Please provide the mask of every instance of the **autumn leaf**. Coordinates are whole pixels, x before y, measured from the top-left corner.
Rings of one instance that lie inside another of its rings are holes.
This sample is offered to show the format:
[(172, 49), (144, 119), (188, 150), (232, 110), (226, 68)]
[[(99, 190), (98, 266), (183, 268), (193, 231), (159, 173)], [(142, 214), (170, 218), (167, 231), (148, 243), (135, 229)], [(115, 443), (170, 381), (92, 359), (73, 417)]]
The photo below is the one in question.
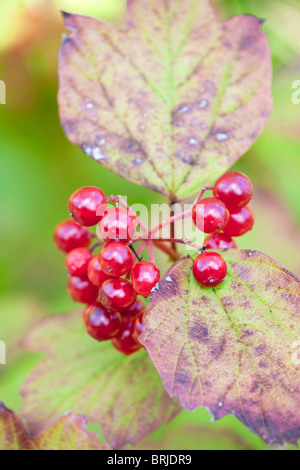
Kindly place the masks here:
[(69, 140), (80, 146), (87, 155), (125, 178), (159, 191), (171, 198), (183, 199), (199, 191), (200, 186), (217, 178), (248, 150), (263, 129), (272, 107), (271, 88), (271, 59), (267, 38), (261, 29), (261, 21), (249, 15), (236, 16), (222, 23), (218, 22), (208, 0), (169, 0), (157, 2), (150, 0), (129, 0), (128, 5), (128, 25), (124, 31), (97, 19), (65, 13), (65, 26), (72, 31), (64, 40), (61, 50), (59, 70), (60, 84), (58, 97), (61, 123)]
[(115, 448), (119, 448), (128, 443), (134, 444), (157, 428), (173, 419), (182, 409), (176, 399), (171, 399), (165, 391), (162, 383), (146, 352), (142, 350), (130, 357), (125, 357), (113, 348), (109, 342), (98, 343), (90, 338), (82, 328), (80, 315), (77, 313), (46, 318), (31, 332), (25, 342), (25, 346), (32, 351), (42, 351), (48, 354), (43, 362), (29, 375), (22, 389), (23, 401), (23, 415), (27, 421), (30, 432), (35, 435), (53, 423), (67, 410), (85, 415), (89, 422), (96, 422), (101, 425), (107, 441)]
[(217, 288), (200, 287), (192, 277), (192, 260), (186, 257), (175, 263), (153, 292), (141, 339), (159, 373), (170, 396), (177, 396), (185, 409), (189, 411), (206, 405), (215, 420), (232, 413), (252, 431), (269, 443), (286, 441), (295, 444), (300, 437), (300, 411), (299, 407), (300, 391), (299, 383), (300, 371), (299, 361), (295, 361), (295, 348), (300, 338), (300, 280), (264, 254), (251, 251), (230, 250), (223, 253), (229, 269), (227, 279)]
[(0, 402), (0, 450), (106, 450), (107, 446), (99, 444), (96, 433), (87, 433), (85, 419), (81, 416), (75, 416), (69, 413), (57, 421), (47, 430), (35, 439), (30, 436), (26, 430), (20, 418), (12, 411), (6, 408), (4, 404)]

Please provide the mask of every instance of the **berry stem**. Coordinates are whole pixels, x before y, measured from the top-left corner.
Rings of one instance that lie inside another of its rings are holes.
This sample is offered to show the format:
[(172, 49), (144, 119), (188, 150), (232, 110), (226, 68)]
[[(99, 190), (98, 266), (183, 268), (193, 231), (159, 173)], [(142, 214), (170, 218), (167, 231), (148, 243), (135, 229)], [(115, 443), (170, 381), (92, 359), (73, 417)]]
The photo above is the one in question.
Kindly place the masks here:
[(138, 253), (133, 246), (134, 245), (129, 245), (129, 247), (135, 256), (138, 260), (138, 261), (142, 261), (142, 259), (140, 258)]
[(153, 262), (151, 263), (155, 264), (155, 259), (153, 247), (153, 241), (150, 239), (148, 242), (148, 250), (150, 262)]
[(201, 199), (204, 194), (207, 190), (212, 190), (213, 188), (213, 186), (209, 186), (203, 185), (201, 190), (197, 197), (196, 198), (193, 204), (194, 207)]
[(180, 256), (178, 252), (173, 250), (170, 246), (165, 244), (164, 242), (156, 240), (153, 241), (155, 247), (159, 249), (165, 253), (169, 256), (171, 260), (176, 261), (180, 258)]
[(163, 241), (161, 242), (167, 241), (171, 241), (169, 242), (178, 244), (177, 243), (181, 244), (188, 245), (194, 248), (198, 251), (202, 251), (204, 247), (202, 246), (200, 246), (192, 242), (187, 239), (181, 239), (173, 238), (167, 239), (163, 238), (159, 238), (158, 241)]
[(93, 252), (96, 248), (104, 245), (104, 242), (103, 241), (99, 241), (97, 242), (93, 245), (92, 246), (90, 249), (90, 251), (91, 251)]
[(147, 227), (146, 226), (141, 220), (136, 213), (127, 203), (120, 195), (116, 196), (111, 196), (107, 198), (108, 201), (112, 201), (116, 204), (121, 205), (127, 210), (129, 214), (133, 216), (137, 224), (145, 234), (145, 235), (149, 236), (149, 232)]
[(188, 210), (175, 215), (164, 221), (163, 221), (152, 229), (150, 233), (150, 237), (153, 238), (153, 235), (157, 232), (162, 228), (167, 225), (171, 225), (171, 226), (175, 224), (175, 222), (183, 218), (190, 216), (192, 213), (192, 208), (188, 209)]

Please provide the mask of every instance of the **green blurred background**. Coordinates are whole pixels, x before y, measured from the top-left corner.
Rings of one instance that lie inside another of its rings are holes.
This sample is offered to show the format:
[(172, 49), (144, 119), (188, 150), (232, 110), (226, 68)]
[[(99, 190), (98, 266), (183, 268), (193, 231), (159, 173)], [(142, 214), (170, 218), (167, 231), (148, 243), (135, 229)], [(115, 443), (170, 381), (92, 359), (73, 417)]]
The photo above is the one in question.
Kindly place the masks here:
[[(0, 0), (0, 79), (6, 83), (6, 105), (0, 105), (0, 207), (1, 220), (0, 241), (0, 339), (6, 341), (8, 348), (8, 364), (0, 368), (0, 398), (11, 408), (19, 412), (21, 400), (18, 391), (29, 370), (39, 359), (35, 356), (23, 353), (19, 346), (19, 340), (26, 331), (42, 315), (62, 312), (75, 308), (65, 293), (66, 275), (63, 256), (54, 249), (52, 236), (55, 225), (68, 216), (67, 199), (74, 190), (83, 185), (99, 185), (105, 192), (127, 194), (129, 202), (150, 204), (162, 200), (158, 195), (119, 178), (82, 154), (81, 150), (67, 141), (59, 124), (56, 96), (57, 92), (57, 55), (64, 29), (59, 10), (96, 16), (119, 25), (124, 23), (125, 0), (50, 0), (40, 1)], [(272, 115), (262, 136), (235, 167), (252, 177), (255, 187), (255, 197), (252, 205), (256, 213), (256, 227), (238, 243), (240, 247), (263, 251), (300, 276), (300, 184), (300, 105), (292, 104), (292, 83), (300, 78), (300, 0), (214, 0), (214, 4), (220, 20), (241, 13), (249, 13), (266, 19), (263, 29), (269, 36), (273, 57), (274, 74), (273, 89), (275, 104)], [(137, 446), (145, 448), (192, 449), (267, 449), (266, 445), (231, 416), (211, 425), (207, 411), (201, 410), (191, 414), (183, 413), (171, 424), (163, 428)]]

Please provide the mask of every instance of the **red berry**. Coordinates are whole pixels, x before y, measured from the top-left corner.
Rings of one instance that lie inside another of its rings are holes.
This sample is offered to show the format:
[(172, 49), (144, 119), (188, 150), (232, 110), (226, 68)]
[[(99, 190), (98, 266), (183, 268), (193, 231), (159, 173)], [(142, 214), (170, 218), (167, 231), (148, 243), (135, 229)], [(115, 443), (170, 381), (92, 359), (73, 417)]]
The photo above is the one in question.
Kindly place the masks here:
[(87, 331), (90, 336), (99, 341), (103, 341), (113, 339), (119, 331), (121, 326), (120, 318), (117, 312), (111, 311), (100, 305), (98, 306), (93, 306), (91, 305), (86, 308), (83, 314), (84, 323)]
[(135, 231), (135, 223), (133, 218), (128, 211), (122, 208), (116, 207), (110, 207), (99, 224), (98, 228), (99, 230), (99, 237), (106, 241), (122, 241), (123, 243), (127, 243), (134, 237)]
[(227, 208), (231, 211), (235, 211), (247, 205), (251, 199), (253, 194), (253, 187), (251, 182), (249, 178), (245, 175), (241, 173), (232, 171), (234, 172), (228, 172), (218, 179), (214, 186), (213, 191), (214, 196), (219, 199), (223, 201)]
[(146, 309), (146, 307), (142, 300), (139, 298), (137, 298), (135, 302), (129, 309), (122, 313), (122, 319), (125, 321), (130, 322), (128, 321), (133, 321), (141, 314), (143, 314)]
[(223, 233), (216, 233), (209, 236), (205, 239), (204, 244), (204, 246), (205, 244), (207, 249), (228, 249), (237, 248), (237, 245), (235, 241), (229, 236)]
[(90, 281), (96, 286), (101, 287), (102, 284), (107, 280), (111, 278), (111, 276), (107, 275), (101, 268), (99, 264), (99, 260), (98, 255), (97, 255), (90, 260), (88, 267), (88, 272), (87, 274)]
[(114, 278), (105, 282), (100, 289), (100, 300), (106, 308), (120, 312), (124, 312), (134, 303), (136, 299), (136, 295), (131, 284), (127, 279), (122, 279)]
[(58, 249), (63, 252), (67, 253), (76, 248), (83, 247), (88, 247), (90, 243), (91, 239), (91, 234), (89, 230), (77, 224), (71, 220), (66, 220), (57, 225), (55, 229), (54, 236), (54, 241)]
[(227, 274), (227, 266), (225, 261), (222, 256), (217, 253), (213, 252), (206, 252), (199, 255), (195, 260), (193, 264), (193, 274), (196, 281), (205, 286), (215, 286), (220, 284), (225, 278)]
[(228, 223), (224, 230), (224, 234), (235, 237), (244, 235), (246, 233), (251, 230), (254, 224), (254, 215), (251, 209), (247, 206), (242, 208), (238, 212), (234, 212), (230, 214), (229, 222)]
[(77, 248), (68, 253), (66, 260), (66, 266), (69, 273), (73, 276), (78, 276), (82, 277), (87, 275), (88, 265), (93, 256), (91, 251), (86, 248)]
[(111, 242), (104, 246), (101, 250), (99, 254), (99, 263), (102, 269), (105, 273), (111, 277), (121, 277), (126, 274), (131, 270), (133, 263), (133, 257), (130, 248), (126, 245), (120, 242)]
[(200, 200), (193, 208), (192, 215), (194, 223), (198, 229), (205, 233), (214, 233), (222, 230), (227, 225), (229, 218), (229, 212), (223, 202), (215, 198), (211, 197)]
[(129, 355), (135, 352), (141, 348), (141, 345), (134, 339), (133, 335), (135, 326), (135, 322), (131, 322), (127, 323), (123, 323), (119, 332), (116, 336), (112, 341), (113, 346), (119, 351), (125, 355)]
[(73, 219), (79, 224), (85, 226), (93, 226), (97, 224), (102, 218), (106, 207), (106, 198), (103, 192), (98, 188), (89, 186), (91, 187), (87, 187), (81, 188), (74, 192), (71, 196), (68, 203), (70, 213)]
[(136, 293), (144, 297), (148, 297), (150, 295), (151, 291), (156, 284), (160, 279), (160, 272), (158, 268), (152, 263), (148, 261), (140, 261), (133, 267), (131, 272), (132, 280), (133, 287)]
[(94, 304), (97, 300), (98, 294), (98, 288), (91, 283), (87, 278), (82, 278), (77, 276), (69, 277), (67, 284), (67, 289), (70, 296), (75, 302), (90, 304)]
[(132, 335), (136, 342), (138, 342), (138, 339), (143, 330), (143, 314), (142, 314), (138, 316), (135, 321), (134, 328)]

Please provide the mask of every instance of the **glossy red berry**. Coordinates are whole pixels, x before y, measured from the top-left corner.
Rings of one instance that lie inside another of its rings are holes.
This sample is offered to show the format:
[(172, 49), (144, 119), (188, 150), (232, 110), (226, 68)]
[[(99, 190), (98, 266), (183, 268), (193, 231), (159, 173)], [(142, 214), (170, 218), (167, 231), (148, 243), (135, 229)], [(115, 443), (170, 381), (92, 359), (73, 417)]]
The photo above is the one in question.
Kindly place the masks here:
[(101, 341), (109, 340), (115, 337), (119, 331), (121, 326), (121, 322), (119, 316), (117, 312), (111, 311), (100, 305), (98, 306), (88, 306), (85, 310), (83, 314), (86, 329), (89, 335), (96, 340)]
[(135, 322), (131, 322), (127, 323), (123, 323), (119, 332), (116, 336), (112, 341), (113, 346), (119, 351), (125, 355), (129, 355), (137, 351), (141, 348), (141, 345), (134, 339), (133, 335), (135, 326)]
[(145, 312), (146, 308), (146, 307), (142, 300), (139, 298), (137, 298), (133, 305), (127, 310), (126, 311), (122, 313), (122, 320), (129, 322), (129, 321), (133, 321), (139, 316)]
[(87, 227), (96, 225), (102, 218), (104, 214), (106, 207), (106, 198), (104, 194), (100, 189), (95, 187), (90, 186), (88, 187), (80, 188), (72, 194), (69, 200), (68, 204), (70, 213), (73, 219), (79, 224)]
[(205, 244), (207, 249), (230, 249), (237, 248), (237, 245), (233, 238), (230, 237), (230, 236), (223, 233), (216, 233), (209, 236), (205, 239), (204, 244), (204, 246)]
[(70, 296), (75, 302), (90, 304), (97, 302), (98, 292), (98, 288), (91, 283), (87, 278), (82, 278), (77, 276), (69, 277), (67, 284), (67, 289)]
[(216, 286), (220, 284), (225, 278), (227, 274), (227, 266), (225, 261), (222, 256), (217, 253), (213, 252), (204, 252), (197, 256), (193, 264), (193, 275), (197, 282), (205, 286)]
[(135, 321), (134, 328), (132, 335), (136, 342), (139, 342), (139, 337), (143, 330), (143, 314), (142, 314), (138, 316)]
[(89, 305), (86, 306), (82, 313), (82, 321), (84, 326), (86, 326), (86, 320), (90, 312), (94, 309), (98, 307), (102, 307), (104, 306), (100, 303), (102, 302), (94, 302), (93, 304)]
[(134, 265), (131, 272), (132, 284), (135, 292), (140, 295), (144, 297), (148, 297), (150, 295), (151, 291), (156, 284), (160, 279), (160, 272), (158, 268), (152, 263), (148, 261), (141, 261)]
[(214, 196), (219, 199), (223, 201), (227, 208), (231, 211), (235, 211), (247, 205), (251, 199), (253, 194), (253, 187), (251, 182), (249, 178), (245, 175), (239, 172), (232, 171), (234, 172), (228, 172), (218, 179), (214, 186), (213, 191)]
[(135, 232), (135, 223), (133, 218), (128, 211), (122, 208), (116, 207), (110, 207), (98, 226), (98, 233), (99, 237), (106, 241), (120, 241), (124, 243), (128, 243), (134, 236)]
[(254, 215), (251, 209), (248, 206), (241, 208), (238, 212), (234, 212), (230, 214), (229, 222), (228, 223), (224, 230), (224, 233), (230, 236), (235, 237), (241, 236), (245, 234), (253, 228), (254, 222)]
[(198, 229), (205, 233), (214, 233), (222, 230), (227, 225), (229, 218), (229, 212), (223, 202), (213, 197), (209, 197), (201, 200), (193, 207), (192, 216), (194, 223)]
[(57, 225), (54, 232), (54, 241), (58, 249), (63, 252), (67, 253), (76, 248), (83, 247), (88, 247), (90, 243), (91, 239), (91, 232), (87, 229), (77, 224), (71, 220), (66, 220)]
[(87, 274), (90, 281), (96, 286), (101, 287), (102, 284), (107, 280), (111, 278), (111, 276), (107, 275), (101, 268), (99, 264), (99, 259), (98, 255), (92, 258), (89, 263), (88, 268)]
[(105, 273), (111, 277), (121, 277), (126, 274), (130, 271), (133, 265), (133, 257), (130, 248), (126, 245), (120, 242), (111, 242), (104, 246), (101, 250), (99, 254), (99, 263), (101, 268)]
[(91, 251), (86, 248), (77, 248), (68, 253), (66, 260), (66, 266), (69, 273), (73, 276), (78, 276), (82, 277), (87, 275), (88, 266), (93, 256)]
[(99, 299), (106, 308), (120, 312), (124, 312), (134, 303), (136, 299), (136, 295), (131, 284), (127, 279), (122, 279), (114, 278), (105, 282), (100, 289)]

